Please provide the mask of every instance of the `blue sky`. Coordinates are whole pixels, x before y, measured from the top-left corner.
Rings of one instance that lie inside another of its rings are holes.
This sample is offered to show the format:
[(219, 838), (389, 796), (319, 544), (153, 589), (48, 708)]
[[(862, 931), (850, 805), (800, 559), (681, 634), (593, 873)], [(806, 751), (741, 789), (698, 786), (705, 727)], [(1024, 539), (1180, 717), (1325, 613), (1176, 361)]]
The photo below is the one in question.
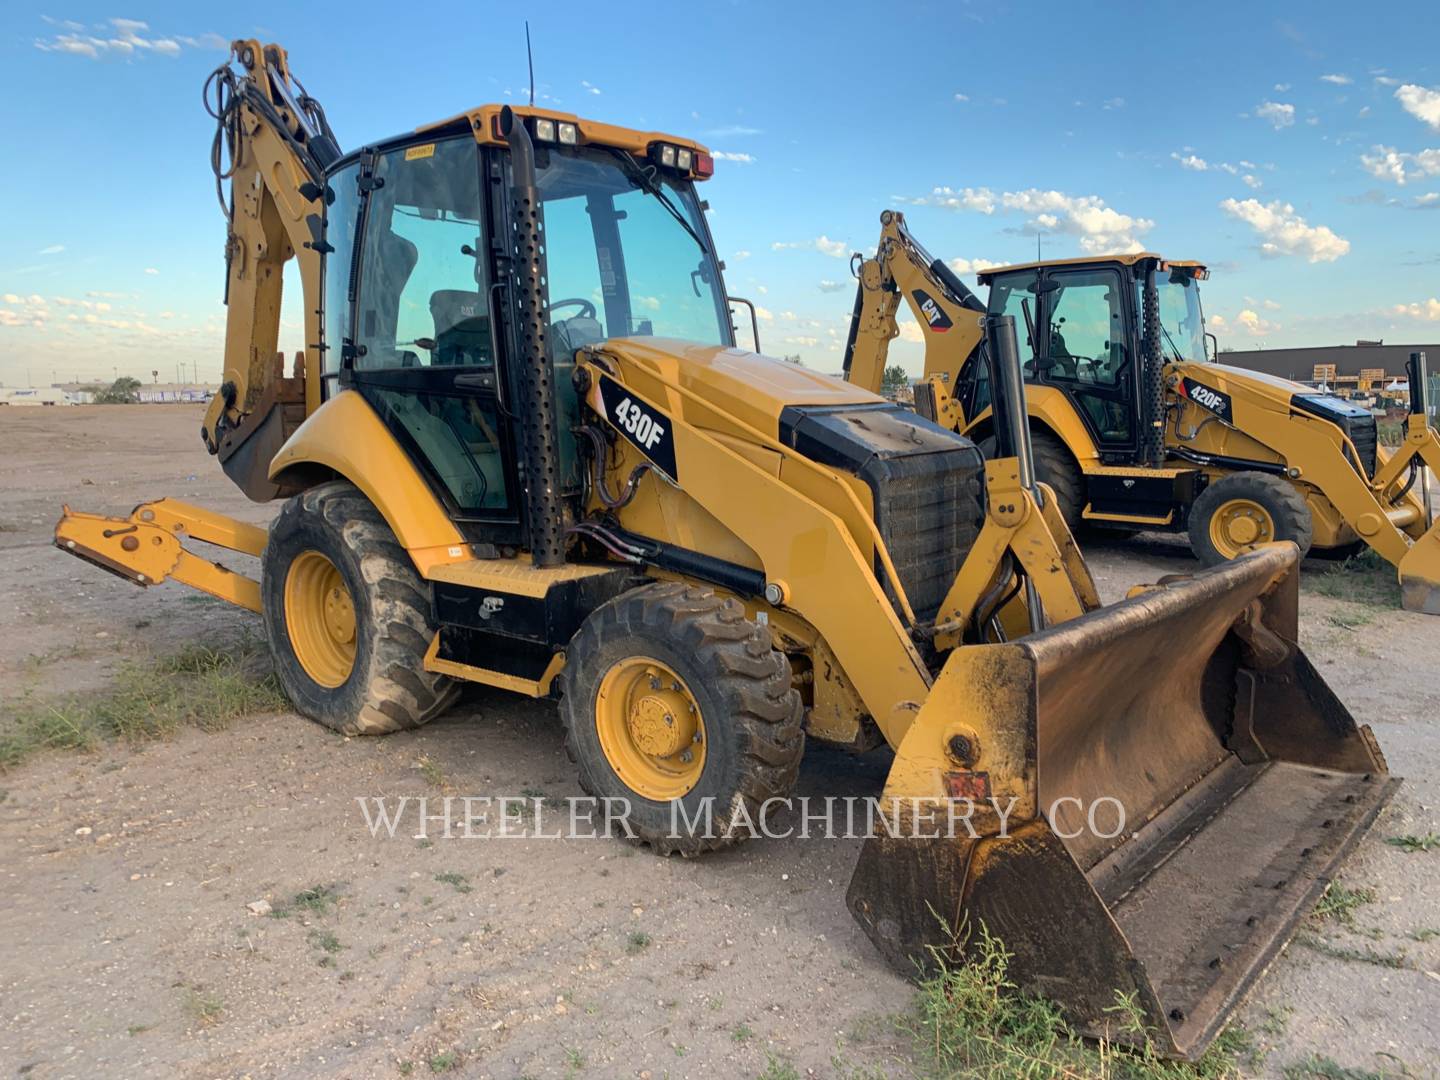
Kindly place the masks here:
[[(731, 291), (751, 295), (762, 308), (765, 351), (800, 355), (810, 367), (837, 371), (853, 290), (848, 254), (873, 247), (882, 208), (903, 207), (918, 238), (972, 281), (976, 265), (1033, 258), (1038, 231), (1046, 258), (1139, 246), (1212, 265), (1205, 293), (1210, 328), (1233, 347), (1350, 343), (1360, 336), (1419, 343), (1440, 339), (1440, 9), (1432, 2), (1355, 5), (942, 3), (632, 5), (467, 3), (214, 6), (168, 3), (61, 3), (38, 14), (13, 10), (0, 31), (0, 75), (6, 167), (0, 171), (0, 382), (175, 373), (179, 364), (217, 378), (223, 337), (223, 228), (207, 160), (212, 123), (200, 106), (200, 85), (232, 36), (280, 41), (347, 148), (489, 101), (521, 100), (526, 87), (523, 18), (531, 19), (540, 102), (603, 120), (697, 137), (718, 151), (717, 177), (703, 189)], [(918, 370), (919, 349), (902, 339), (894, 355)], [(300, 346), (291, 315), (284, 344)]]

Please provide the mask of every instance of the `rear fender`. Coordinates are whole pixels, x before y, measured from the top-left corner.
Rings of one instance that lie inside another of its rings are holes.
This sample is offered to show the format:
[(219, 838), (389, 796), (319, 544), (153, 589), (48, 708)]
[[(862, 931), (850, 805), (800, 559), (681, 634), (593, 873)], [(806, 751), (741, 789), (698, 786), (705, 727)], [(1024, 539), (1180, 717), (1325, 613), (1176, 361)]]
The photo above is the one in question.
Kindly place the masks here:
[(271, 480), (283, 486), (311, 486), (318, 468), (354, 483), (378, 509), (423, 576), (431, 567), (470, 558), (468, 545), (417, 468), (378, 416), (357, 392), (348, 389), (325, 402), (293, 434), (274, 457), (268, 473)]

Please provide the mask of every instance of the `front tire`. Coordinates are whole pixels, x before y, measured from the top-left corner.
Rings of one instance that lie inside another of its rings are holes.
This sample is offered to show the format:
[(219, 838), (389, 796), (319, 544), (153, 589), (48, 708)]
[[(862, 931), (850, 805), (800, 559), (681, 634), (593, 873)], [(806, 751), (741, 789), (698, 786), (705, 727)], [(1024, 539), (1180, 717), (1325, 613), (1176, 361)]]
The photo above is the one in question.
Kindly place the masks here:
[(743, 606), (701, 587), (665, 581), (634, 589), (591, 613), (571, 643), (562, 677), (561, 713), (568, 753), (578, 766), (581, 787), (594, 798), (629, 801), (628, 831), (663, 854), (695, 855), (747, 839), (746, 821), (757, 825), (766, 799), (788, 796), (795, 783), (804, 743), (801, 695), (793, 688), (789, 660), (773, 647), (768, 631), (745, 617)]
[(1223, 477), (1207, 486), (1191, 507), (1188, 523), (1189, 538), (1194, 555), (1205, 565), (1215, 565), (1231, 560), (1263, 543), (1288, 540), (1297, 544), (1302, 558), (1309, 552), (1313, 538), (1313, 521), (1303, 495), (1294, 485), (1279, 477), (1260, 472), (1237, 472)]
[(316, 486), (288, 500), (271, 526), (262, 559), (262, 612), (278, 679), (297, 712), (347, 735), (383, 734), (420, 726), (441, 713), (459, 696), (459, 683), (424, 670), (423, 659), (434, 634), (427, 588), (382, 516), (355, 486), (340, 480)]
[[(1047, 432), (1031, 430), (1032, 458), (1036, 479), (1050, 486), (1055, 495), (1058, 506), (1067, 525), (1073, 533), (1083, 525), (1082, 513), (1086, 504), (1084, 475), (1078, 463), (1063, 441)], [(996, 453), (996, 439), (990, 435), (977, 444), (986, 460), (992, 460)]]

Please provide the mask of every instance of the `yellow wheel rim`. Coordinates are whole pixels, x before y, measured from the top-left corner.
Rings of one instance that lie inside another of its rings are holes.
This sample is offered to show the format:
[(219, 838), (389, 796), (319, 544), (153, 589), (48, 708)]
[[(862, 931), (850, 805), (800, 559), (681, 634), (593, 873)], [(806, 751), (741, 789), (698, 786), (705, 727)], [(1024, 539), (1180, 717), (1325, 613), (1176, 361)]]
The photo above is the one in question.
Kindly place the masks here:
[(680, 798), (693, 789), (704, 769), (706, 750), (705, 728), (698, 704), (685, 683), (669, 666), (652, 658), (636, 656), (618, 662), (603, 675), (596, 700), (595, 715), (598, 737), (607, 761), (626, 786), (643, 797), (659, 802)]
[(1275, 539), (1275, 524), (1268, 510), (1258, 502), (1248, 499), (1232, 499), (1220, 505), (1210, 520), (1210, 537), (1215, 549), (1228, 560), (1259, 545)]
[(285, 581), (284, 600), (286, 627), (293, 650), (306, 674), (319, 685), (333, 689), (343, 684), (353, 669), (356, 650), (356, 619), (353, 598), (339, 570), (326, 556), (315, 550), (306, 550), (291, 562)]

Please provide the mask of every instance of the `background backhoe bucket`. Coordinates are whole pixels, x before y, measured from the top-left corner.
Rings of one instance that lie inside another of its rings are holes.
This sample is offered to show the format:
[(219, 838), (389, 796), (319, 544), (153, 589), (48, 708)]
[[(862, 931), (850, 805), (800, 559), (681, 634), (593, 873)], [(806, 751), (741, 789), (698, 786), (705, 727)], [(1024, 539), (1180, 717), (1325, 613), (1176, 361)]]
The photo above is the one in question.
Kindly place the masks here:
[(1402, 594), (1402, 607), (1406, 610), (1440, 616), (1440, 520), (1438, 520), (1412, 544), (1401, 560), (1398, 567)]
[[(849, 892), (850, 909), (885, 956), (912, 971), (937, 949), (963, 952), (982, 924), (1012, 952), (1011, 975), (1021, 988), (1050, 997), (1087, 1034), (1134, 1040), (1114, 1010), (1117, 992), (1131, 996), (1156, 1047), (1170, 1056), (1197, 1058), (1318, 896), (1395, 788), (1368, 728), (1360, 728), (1295, 645), (1298, 551), (1279, 543), (1015, 642), (956, 649), (899, 749), (884, 795), (901, 824), (867, 840)], [(977, 800), (974, 831), (927, 828), (916, 816), (962, 797)]]

